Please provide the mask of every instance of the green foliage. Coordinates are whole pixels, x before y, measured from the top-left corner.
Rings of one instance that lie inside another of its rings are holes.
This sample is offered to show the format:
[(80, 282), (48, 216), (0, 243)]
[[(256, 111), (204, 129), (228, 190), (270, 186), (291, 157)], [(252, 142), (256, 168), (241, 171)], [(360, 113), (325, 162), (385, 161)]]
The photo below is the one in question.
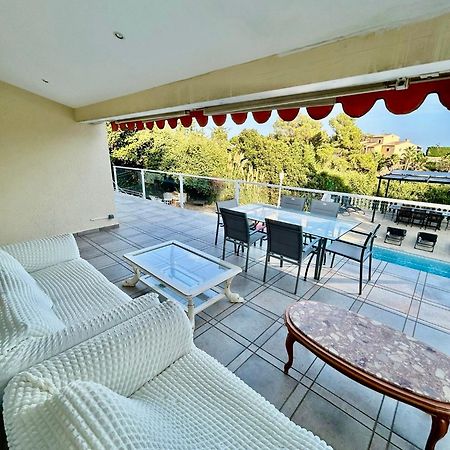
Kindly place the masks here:
[(450, 155), (450, 147), (438, 146), (431, 146), (427, 148), (426, 155), (430, 157), (441, 157), (445, 156)]
[[(334, 134), (329, 136), (320, 123), (300, 114), (294, 121), (288, 122), (277, 120), (270, 135), (264, 136), (253, 129), (245, 129), (229, 140), (226, 128), (220, 127), (213, 128), (210, 138), (194, 127), (188, 128), (143, 130), (138, 132), (122, 131), (113, 132), (108, 127), (108, 141), (112, 163), (118, 165), (213, 177), (279, 184), (280, 172), (284, 173), (283, 185), (304, 187), (334, 191), (372, 195), (376, 192), (378, 175), (397, 168), (419, 170), (429, 167), (429, 162), (423, 153), (412, 147), (405, 150), (400, 158), (397, 154), (387, 158), (378, 153), (364, 151), (363, 134), (354, 120), (342, 113), (330, 120)], [(186, 176), (184, 180), (184, 190), (190, 199), (211, 202), (218, 199), (225, 199), (234, 197), (234, 183), (200, 179)], [(408, 183), (392, 183), (389, 194), (393, 197), (450, 204), (449, 191), (439, 186), (420, 185)], [(146, 173), (146, 194), (160, 196), (164, 192), (179, 190), (177, 177)], [(241, 187), (241, 202), (276, 202), (277, 193), (275, 189), (248, 184)], [(123, 173), (121, 180), (129, 189), (140, 191), (139, 173), (127, 174)], [(450, 171), (450, 154), (434, 164), (437, 170)]]

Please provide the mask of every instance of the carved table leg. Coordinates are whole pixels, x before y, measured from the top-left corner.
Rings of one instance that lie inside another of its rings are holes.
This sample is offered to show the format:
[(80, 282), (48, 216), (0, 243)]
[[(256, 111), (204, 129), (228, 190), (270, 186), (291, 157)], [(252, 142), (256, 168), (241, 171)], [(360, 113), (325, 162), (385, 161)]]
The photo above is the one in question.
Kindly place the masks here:
[(294, 336), (289, 333), (288, 332), (286, 339), (286, 349), (288, 356), (288, 360), (284, 367), (284, 373), (287, 374), (292, 365), (293, 361), (293, 345), (296, 340), (295, 340)]
[(133, 277), (130, 278), (123, 281), (122, 286), (127, 287), (135, 287), (135, 286), (138, 282), (140, 278), (140, 272), (139, 268), (135, 267), (133, 267), (134, 273)]
[(434, 450), (437, 442), (445, 436), (448, 430), (449, 424), (449, 418), (440, 417), (436, 416), (432, 416), (432, 424), (431, 429), (426, 445), (425, 450)]
[(231, 285), (233, 278), (230, 279), (226, 281), (226, 285), (224, 290), (224, 294), (228, 300), (232, 303), (239, 303), (244, 302), (244, 298), (242, 298), (239, 294), (231, 292)]
[(195, 327), (194, 308), (194, 304), (193, 299), (190, 295), (188, 298), (187, 296), (187, 314), (191, 324), (193, 331)]

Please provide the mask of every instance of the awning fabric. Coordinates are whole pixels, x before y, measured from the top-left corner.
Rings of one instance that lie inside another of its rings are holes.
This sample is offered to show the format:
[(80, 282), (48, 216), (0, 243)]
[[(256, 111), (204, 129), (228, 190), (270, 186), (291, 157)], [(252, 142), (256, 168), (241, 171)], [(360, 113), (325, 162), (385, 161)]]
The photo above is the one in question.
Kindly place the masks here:
[[(351, 117), (358, 118), (366, 114), (373, 106), (377, 100), (383, 100), (387, 109), (392, 113), (397, 115), (410, 113), (419, 108), (429, 94), (436, 93), (442, 105), (450, 110), (450, 79), (442, 79), (444, 80), (426, 81), (413, 83), (405, 90), (384, 90), (373, 92), (348, 95), (336, 97), (335, 103), (340, 103), (344, 112)], [(113, 131), (124, 130), (134, 130), (151, 129), (155, 126), (161, 130), (167, 124), (173, 129), (179, 124), (185, 127), (190, 127), (194, 119), (200, 127), (206, 126), (210, 116), (215, 125), (220, 126), (226, 122), (227, 114), (221, 114), (208, 116), (201, 110), (193, 110), (184, 116), (152, 121), (133, 120), (111, 122)], [(319, 120), (328, 116), (333, 109), (333, 105), (305, 107), (307, 112), (312, 119)], [(293, 121), (299, 113), (300, 107), (277, 109), (278, 116), (285, 121)], [(261, 124), (267, 122), (271, 116), (272, 110), (256, 111), (251, 113), (255, 121)], [(249, 116), (247, 112), (230, 113), (232, 120), (237, 124), (243, 124)]]

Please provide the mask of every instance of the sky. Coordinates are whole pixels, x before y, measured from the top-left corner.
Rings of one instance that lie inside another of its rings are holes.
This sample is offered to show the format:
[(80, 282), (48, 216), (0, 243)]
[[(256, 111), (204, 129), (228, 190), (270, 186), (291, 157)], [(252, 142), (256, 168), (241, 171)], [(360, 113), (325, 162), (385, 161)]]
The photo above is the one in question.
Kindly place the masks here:
[[(365, 133), (376, 134), (384, 134), (391, 133), (399, 135), (402, 140), (408, 139), (413, 143), (419, 145), (425, 151), (427, 147), (435, 145), (450, 146), (450, 112), (440, 102), (436, 94), (431, 94), (417, 110), (409, 114), (403, 115), (394, 115), (385, 108), (383, 101), (379, 100), (366, 115), (356, 120), (358, 125)], [(274, 110), (269, 120), (264, 124), (255, 123), (250, 113), (244, 125), (236, 125), (229, 115), (224, 126), (228, 131), (229, 137), (233, 137), (246, 128), (254, 128), (264, 135), (271, 133), (273, 129), (273, 124), (278, 117)], [(329, 116), (321, 121), (326, 131), (332, 135), (332, 131), (328, 123), (330, 118), (343, 111), (338, 103)], [(306, 114), (306, 110), (302, 108), (300, 113)], [(213, 127), (208, 125), (209, 129)]]

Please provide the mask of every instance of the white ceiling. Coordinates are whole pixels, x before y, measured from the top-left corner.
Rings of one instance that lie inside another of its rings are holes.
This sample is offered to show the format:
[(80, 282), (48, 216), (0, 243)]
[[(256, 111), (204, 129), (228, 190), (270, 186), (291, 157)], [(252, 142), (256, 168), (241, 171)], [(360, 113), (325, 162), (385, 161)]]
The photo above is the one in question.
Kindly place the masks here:
[[(142, 90), (266, 56), (286, 52), (369, 31), (393, 27), (450, 11), (450, 0), (314, 0), (127, 0), (0, 0), (0, 80), (7, 82), (72, 107), (78, 107)], [(115, 30), (124, 33), (125, 39), (120, 41), (112, 35)], [(49, 84), (42, 83), (42, 78), (47, 79)]]

